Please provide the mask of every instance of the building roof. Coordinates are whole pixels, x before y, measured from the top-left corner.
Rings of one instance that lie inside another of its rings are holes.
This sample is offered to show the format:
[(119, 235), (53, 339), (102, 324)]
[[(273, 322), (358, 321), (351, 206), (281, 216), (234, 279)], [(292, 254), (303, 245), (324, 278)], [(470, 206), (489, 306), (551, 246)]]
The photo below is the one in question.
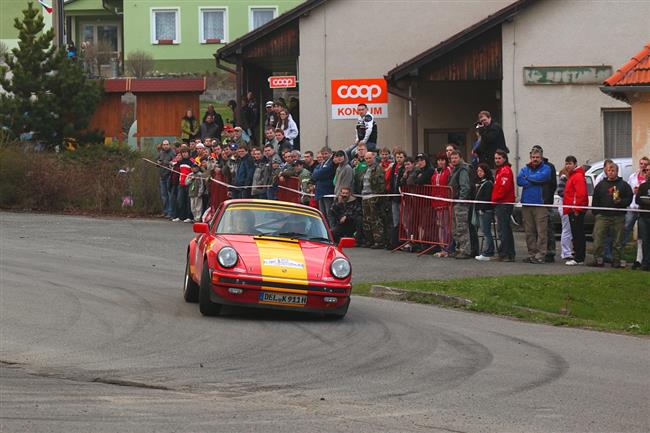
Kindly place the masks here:
[(433, 47), (412, 58), (390, 70), (385, 77), (387, 81), (393, 81), (398, 80), (408, 75), (412, 72), (460, 46), (466, 42), (478, 36), (510, 19), (536, 0), (517, 0), (511, 4), (445, 40)]
[(124, 93), (128, 92), (137, 93), (163, 93), (167, 92), (182, 93), (186, 92), (195, 93), (193, 92), (203, 93), (206, 89), (206, 78), (166, 79), (140, 79), (130, 78), (108, 79), (103, 80), (105, 93)]
[(287, 11), (276, 18), (254, 30), (247, 33), (217, 50), (215, 57), (226, 60), (231, 55), (240, 53), (243, 48), (248, 45), (263, 37), (298, 18), (309, 13), (313, 9), (328, 1), (326, 0), (306, 0), (305, 2)]
[(611, 76), (603, 83), (606, 86), (645, 86), (650, 85), (650, 42), (643, 47), (643, 49), (629, 60), (626, 64), (622, 66)]

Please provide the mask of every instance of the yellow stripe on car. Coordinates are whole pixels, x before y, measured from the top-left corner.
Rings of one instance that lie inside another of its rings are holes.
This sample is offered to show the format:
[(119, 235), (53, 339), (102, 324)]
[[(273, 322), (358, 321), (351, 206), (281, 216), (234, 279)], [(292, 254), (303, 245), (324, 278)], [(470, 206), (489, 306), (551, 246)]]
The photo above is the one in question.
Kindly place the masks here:
[(293, 284), (301, 284), (308, 285), (306, 261), (299, 243), (278, 242), (278, 241), (262, 239), (255, 239), (258, 250), (260, 259), (261, 271), (263, 281), (274, 282), (278, 280), (284, 280), (291, 279)]

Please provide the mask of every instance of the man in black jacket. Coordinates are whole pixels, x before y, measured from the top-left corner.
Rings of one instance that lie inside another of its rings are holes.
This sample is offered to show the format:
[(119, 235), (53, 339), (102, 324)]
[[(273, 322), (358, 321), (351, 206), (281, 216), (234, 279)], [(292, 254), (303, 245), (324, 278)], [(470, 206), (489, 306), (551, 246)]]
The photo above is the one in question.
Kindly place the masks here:
[(597, 184), (593, 194), (592, 206), (597, 207), (617, 208), (623, 211), (610, 210), (591, 210), (595, 216), (595, 222), (593, 231), (594, 247), (594, 262), (590, 265), (598, 267), (603, 267), (603, 260), (604, 240), (610, 235), (612, 239), (612, 268), (625, 267), (625, 262), (621, 260), (625, 220), (625, 209), (631, 204), (633, 197), (633, 192), (628, 183), (618, 176), (618, 166), (615, 162), (606, 163), (604, 170), (607, 177)]
[(477, 125), (480, 136), (480, 143), (475, 150), (479, 158), (479, 163), (484, 162), (492, 169), (496, 168), (495, 167), (494, 157), (496, 150), (502, 149), (507, 153), (510, 153), (505, 141), (505, 137), (502, 128), (498, 123), (493, 121), (490, 112), (486, 111), (481, 111), (478, 116), (478, 121)]
[[(642, 270), (646, 271), (650, 271), (650, 212), (641, 212), (638, 219), (639, 239), (641, 240), (642, 250)], [(646, 180), (638, 188), (636, 195), (635, 202), (639, 207), (642, 210), (650, 211), (650, 168), (646, 167), (644, 170)]]
[(204, 143), (206, 138), (215, 139), (220, 139), (223, 128), (223, 121), (221, 121), (221, 124), (216, 123), (212, 115), (208, 114), (203, 122), (200, 127), (200, 138)]
[(339, 192), (336, 200), (331, 209), (334, 225), (332, 229), (332, 234), (336, 243), (342, 237), (353, 237), (356, 233), (360, 234), (362, 227), (361, 204), (351, 193), (351, 189), (347, 187), (343, 187)]

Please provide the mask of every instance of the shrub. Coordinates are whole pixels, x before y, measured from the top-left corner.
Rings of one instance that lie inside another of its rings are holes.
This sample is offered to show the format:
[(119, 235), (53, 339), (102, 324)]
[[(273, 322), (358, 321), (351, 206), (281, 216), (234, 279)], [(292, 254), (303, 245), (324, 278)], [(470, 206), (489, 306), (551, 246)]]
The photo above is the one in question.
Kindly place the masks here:
[(127, 69), (130, 74), (137, 78), (142, 78), (148, 76), (151, 72), (153, 68), (153, 57), (148, 53), (144, 51), (140, 50), (136, 50), (129, 53), (127, 57), (126, 64)]

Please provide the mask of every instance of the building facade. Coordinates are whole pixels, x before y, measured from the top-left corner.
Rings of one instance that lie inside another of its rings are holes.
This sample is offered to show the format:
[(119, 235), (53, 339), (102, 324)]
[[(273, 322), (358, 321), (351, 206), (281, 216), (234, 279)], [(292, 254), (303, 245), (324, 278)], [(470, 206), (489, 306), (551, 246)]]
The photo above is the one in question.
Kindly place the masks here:
[(153, 69), (159, 73), (202, 73), (215, 71), (213, 54), (215, 49), (277, 17), (284, 12), (299, 4), (301, 0), (216, 0), (130, 0), (66, 0), (65, 5), (67, 32), (78, 47), (85, 41), (96, 45), (101, 43), (103, 64), (117, 61), (121, 66), (132, 51), (143, 51), (151, 55), (154, 61)]
[[(513, 162), (518, 166), (527, 161), (529, 148), (536, 144), (543, 146), (548, 157), (557, 163), (571, 152), (582, 162), (594, 161), (613, 156), (630, 156), (629, 107), (601, 93), (599, 87), (615, 66), (625, 62), (630, 51), (650, 41), (650, 2), (603, 2), (532, 0), (477, 2), (471, 1), (441, 2), (382, 2), (370, 4), (361, 0), (309, 0), (288, 14), (220, 49), (217, 54), (222, 61), (242, 62), (239, 92), (253, 90), (268, 96), (268, 89), (255, 89), (255, 82), (264, 84), (263, 76), (292, 71), (298, 75), (302, 147), (313, 150), (325, 144), (336, 149), (348, 146), (354, 138), (354, 121), (337, 118), (333, 112), (332, 82), (338, 80), (387, 77), (388, 81), (387, 117), (378, 119), (380, 147), (404, 146), (410, 153), (420, 151), (435, 152), (448, 142), (456, 142), (468, 152), (474, 139), (474, 126), (479, 110), (489, 110), (504, 129)], [(288, 40), (292, 31), (296, 32), (295, 42)], [(283, 60), (279, 67), (272, 62), (273, 58)]]

